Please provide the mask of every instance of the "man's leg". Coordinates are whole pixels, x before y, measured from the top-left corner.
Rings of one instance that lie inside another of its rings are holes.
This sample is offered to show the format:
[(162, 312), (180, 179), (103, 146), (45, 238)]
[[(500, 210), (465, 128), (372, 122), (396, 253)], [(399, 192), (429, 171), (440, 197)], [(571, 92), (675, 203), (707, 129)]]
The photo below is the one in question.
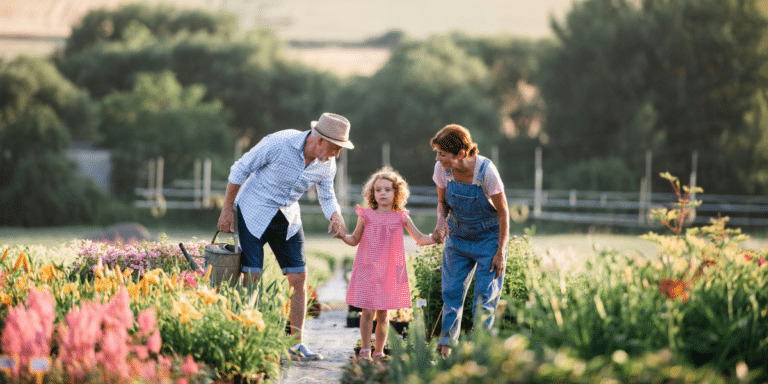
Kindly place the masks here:
[(307, 272), (302, 273), (290, 273), (286, 274), (290, 286), (293, 290), (293, 294), (291, 298), (290, 309), (290, 314), (291, 334), (295, 336), (298, 342), (302, 341), (303, 326), (306, 312), (306, 282)]

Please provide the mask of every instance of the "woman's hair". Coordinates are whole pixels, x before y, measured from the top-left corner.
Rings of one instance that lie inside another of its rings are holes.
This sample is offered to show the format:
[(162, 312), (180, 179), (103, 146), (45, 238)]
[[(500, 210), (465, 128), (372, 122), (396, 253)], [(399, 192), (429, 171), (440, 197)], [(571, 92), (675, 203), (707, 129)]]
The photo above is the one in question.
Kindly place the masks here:
[(366, 182), (363, 189), (363, 194), (365, 201), (370, 208), (374, 209), (378, 209), (378, 204), (375, 199), (374, 185), (376, 181), (382, 179), (390, 181), (392, 183), (394, 194), (392, 210), (399, 211), (403, 210), (410, 194), (407, 182), (405, 180), (399, 173), (388, 166), (385, 166), (372, 174)]
[(431, 146), (435, 149), (439, 149), (450, 153), (456, 156), (462, 150), (466, 150), (466, 156), (471, 157), (477, 154), (478, 152), (477, 144), (472, 142), (472, 139), (469, 130), (457, 124), (450, 124), (441, 129), (431, 140)]

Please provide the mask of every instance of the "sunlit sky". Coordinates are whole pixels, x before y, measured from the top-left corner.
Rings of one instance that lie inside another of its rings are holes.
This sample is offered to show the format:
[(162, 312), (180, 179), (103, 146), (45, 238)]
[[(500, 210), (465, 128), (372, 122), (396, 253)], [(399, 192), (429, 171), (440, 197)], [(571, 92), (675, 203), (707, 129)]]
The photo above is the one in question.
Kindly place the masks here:
[[(553, 16), (559, 20), (572, 8), (573, 0), (283, 0), (279, 1), (242, 1), (240, 8), (240, 15), (245, 27), (253, 27), (247, 24), (272, 24), (282, 37), (290, 39), (341, 40), (360, 40), (379, 35), (393, 29), (400, 29), (417, 38), (422, 38), (434, 34), (443, 34), (455, 31), (463, 31), (471, 35), (486, 35), (503, 34), (536, 38), (551, 36), (550, 17)], [(220, 0), (232, 6), (237, 0)]]

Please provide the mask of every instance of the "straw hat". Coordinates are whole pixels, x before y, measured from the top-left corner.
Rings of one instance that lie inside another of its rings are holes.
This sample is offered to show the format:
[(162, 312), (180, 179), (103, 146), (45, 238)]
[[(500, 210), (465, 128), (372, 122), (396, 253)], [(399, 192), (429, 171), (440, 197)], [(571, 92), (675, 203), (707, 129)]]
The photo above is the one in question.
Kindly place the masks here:
[(323, 113), (318, 121), (311, 121), (311, 129), (318, 134), (324, 139), (332, 143), (345, 148), (353, 149), (354, 145), (349, 140), (349, 131), (351, 126), (349, 121), (342, 116), (331, 113)]

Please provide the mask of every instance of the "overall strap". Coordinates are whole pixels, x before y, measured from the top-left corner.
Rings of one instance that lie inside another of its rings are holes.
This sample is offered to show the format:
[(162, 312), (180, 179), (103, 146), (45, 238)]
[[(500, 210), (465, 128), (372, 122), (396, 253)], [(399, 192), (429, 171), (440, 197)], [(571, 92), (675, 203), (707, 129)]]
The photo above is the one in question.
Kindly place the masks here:
[(476, 176), (475, 183), (477, 185), (481, 185), (484, 178), (488, 163), (491, 161), (487, 158), (483, 158), (480, 167)]

